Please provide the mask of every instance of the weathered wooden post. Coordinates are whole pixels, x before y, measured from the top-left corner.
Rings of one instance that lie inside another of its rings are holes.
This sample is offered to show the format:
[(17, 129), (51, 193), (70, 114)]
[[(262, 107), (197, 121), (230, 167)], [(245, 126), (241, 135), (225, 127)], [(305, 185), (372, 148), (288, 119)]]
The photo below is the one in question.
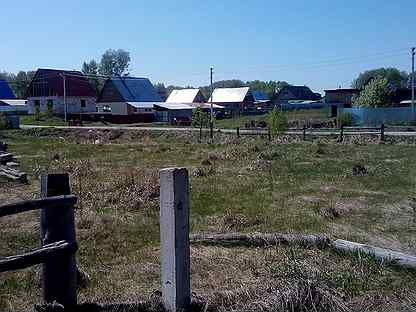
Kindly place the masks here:
[[(77, 305), (77, 270), (75, 254), (58, 256), (51, 260), (46, 261), (43, 265), (43, 274), (42, 278), (43, 286), (43, 297), (45, 302), (50, 303), (55, 301), (61, 304), (65, 307), (71, 307)], [(49, 208), (42, 209), (41, 216), (41, 244), (44, 245), (64, 240), (70, 242), (76, 242), (74, 210), (74, 206), (68, 206), (63, 209)], [(68, 174), (50, 174), (41, 176), (41, 197), (46, 197), (70, 194), (70, 186)]]
[(199, 143), (203, 142), (202, 141), (202, 127), (203, 129), (202, 125), (202, 121), (200, 122), (199, 137)]
[(240, 129), (238, 126), (236, 129), (237, 136), (239, 139), (240, 135)]
[(271, 134), (271, 130), (269, 126), (268, 131), (268, 141), (271, 142), (272, 137)]
[(385, 128), (384, 123), (382, 123), (380, 129), (380, 141), (383, 142), (385, 141)]
[(190, 260), (189, 225), (189, 212), (190, 208), (189, 199), (189, 186), (188, 173), (186, 168), (169, 168), (160, 170), (160, 222), (161, 244), (162, 280), (162, 293), (164, 306), (168, 312), (174, 312), (186, 310), (190, 305), (191, 300), (190, 291)]
[(302, 131), (302, 135), (303, 141), (306, 141), (306, 125), (303, 125)]
[(342, 124), (340, 128), (340, 133), (339, 142), (343, 143), (341, 142), (343, 142), (344, 132), (344, 125)]

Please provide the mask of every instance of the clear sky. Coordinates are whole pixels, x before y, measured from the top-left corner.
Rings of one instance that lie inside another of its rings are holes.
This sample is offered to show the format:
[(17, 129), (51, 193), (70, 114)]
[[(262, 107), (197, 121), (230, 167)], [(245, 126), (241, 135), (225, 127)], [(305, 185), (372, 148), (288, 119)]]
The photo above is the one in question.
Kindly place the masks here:
[(39, 67), (69, 69), (79, 69), (83, 61), (94, 58), (98, 60), (105, 50), (122, 48), (130, 52), (132, 60), (130, 71), (135, 76), (149, 77), (153, 82), (181, 85), (205, 85), (209, 83), (209, 67), (213, 65), (215, 70), (214, 80), (230, 79), (255, 80), (285, 80), (292, 84), (308, 85), (315, 91), (342, 86), (347, 88), (359, 72), (372, 68), (393, 66), (410, 71), (410, 47), (416, 44), (416, 0), (389, 0), (296, 0), (290, 1), (268, 0), (222, 0), (190, 1), (125, 0), (121, 1), (87, 0), (49, 1), (45, 0), (1, 1), (0, 8), (2, 18), (0, 54), (0, 70), (15, 72), (22, 70), (32, 70)]

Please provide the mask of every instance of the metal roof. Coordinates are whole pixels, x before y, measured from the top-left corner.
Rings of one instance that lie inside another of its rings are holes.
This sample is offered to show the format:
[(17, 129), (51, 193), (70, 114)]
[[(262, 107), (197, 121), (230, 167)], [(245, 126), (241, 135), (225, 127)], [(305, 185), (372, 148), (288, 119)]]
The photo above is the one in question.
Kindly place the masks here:
[(239, 88), (217, 88), (214, 90), (212, 95), (208, 101), (208, 102), (221, 103), (243, 102), (246, 96), (249, 91), (249, 87), (241, 87)]
[(150, 102), (125, 102), (128, 104), (136, 108), (149, 108), (153, 109), (154, 103)]
[(168, 103), (193, 103), (198, 95), (199, 89), (175, 89), (174, 91), (173, 89), (166, 101)]
[(149, 79), (145, 78), (125, 77), (120, 78), (112, 78), (111, 81), (117, 89), (125, 101), (132, 102), (160, 102), (162, 101), (160, 96), (155, 89)]
[[(210, 109), (211, 105), (211, 103), (191, 103), (190, 105), (194, 106), (193, 107), (206, 109)], [(224, 107), (213, 103), (213, 105), (212, 103), (213, 109), (224, 109)]]
[(38, 69), (35, 74), (26, 92), (26, 97), (30, 97), (59, 96), (64, 96), (63, 80), (63, 76), (65, 76), (65, 86), (66, 96), (85, 97), (96, 97), (96, 92), (86, 77), (79, 71), (73, 71), (53, 69)]
[(15, 96), (7, 81), (3, 80), (0, 79), (0, 99), (15, 99)]
[(268, 101), (269, 99), (267, 95), (262, 91), (253, 91), (253, 94), (255, 101)]
[(184, 103), (170, 103), (161, 102), (157, 103), (154, 103), (154, 106), (156, 106), (170, 110), (175, 110), (190, 109), (194, 109), (194, 107), (188, 104)]
[(0, 99), (0, 105), (2, 104), (10, 106), (22, 106), (27, 105), (27, 100), (17, 99)]

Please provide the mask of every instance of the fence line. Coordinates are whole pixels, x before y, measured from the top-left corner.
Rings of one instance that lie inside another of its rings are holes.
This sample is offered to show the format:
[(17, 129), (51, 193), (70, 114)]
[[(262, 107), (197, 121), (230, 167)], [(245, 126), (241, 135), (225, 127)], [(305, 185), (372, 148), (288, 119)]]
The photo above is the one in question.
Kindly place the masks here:
[(68, 174), (50, 174), (41, 176), (41, 189), (42, 199), (27, 201), (6, 205), (0, 207), (0, 217), (2, 217), (34, 210), (41, 210), (41, 247), (20, 255), (11, 256), (0, 260), (0, 272), (12, 271), (27, 268), (34, 265), (43, 264), (42, 269), (42, 283), (43, 297), (44, 301), (48, 303), (57, 302), (68, 308), (76, 306), (77, 302), (77, 269), (75, 256), (78, 246), (76, 240), (75, 229), (74, 206), (78, 198), (70, 194), (69, 178)]

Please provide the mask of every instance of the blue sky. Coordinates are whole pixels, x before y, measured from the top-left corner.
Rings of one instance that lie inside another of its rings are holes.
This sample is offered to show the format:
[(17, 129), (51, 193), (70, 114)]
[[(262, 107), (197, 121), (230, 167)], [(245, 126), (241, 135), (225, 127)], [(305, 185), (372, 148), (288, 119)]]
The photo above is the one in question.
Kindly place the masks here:
[(214, 80), (230, 79), (255, 80), (285, 80), (292, 84), (307, 85), (316, 91), (340, 86), (347, 87), (360, 71), (383, 66), (393, 66), (410, 71), (410, 47), (416, 44), (416, 1), (404, 0), (397, 1), (375, 0), (362, 1), (316, 0), (279, 1), (275, 0), (160, 1), (125, 0), (121, 1), (90, 0), (50, 1), (43, 0), (31, 1), (14, 0), (1, 2), (2, 22), (0, 57), (0, 70), (15, 72), (19, 70), (30, 70), (40, 67), (70, 69), (80, 69), (83, 60), (98, 59), (107, 48), (121, 48), (130, 52), (132, 60), (130, 71), (133, 75), (148, 77), (154, 82), (182, 85), (204, 85), (209, 83), (209, 68), (212, 64), (215, 68)]

